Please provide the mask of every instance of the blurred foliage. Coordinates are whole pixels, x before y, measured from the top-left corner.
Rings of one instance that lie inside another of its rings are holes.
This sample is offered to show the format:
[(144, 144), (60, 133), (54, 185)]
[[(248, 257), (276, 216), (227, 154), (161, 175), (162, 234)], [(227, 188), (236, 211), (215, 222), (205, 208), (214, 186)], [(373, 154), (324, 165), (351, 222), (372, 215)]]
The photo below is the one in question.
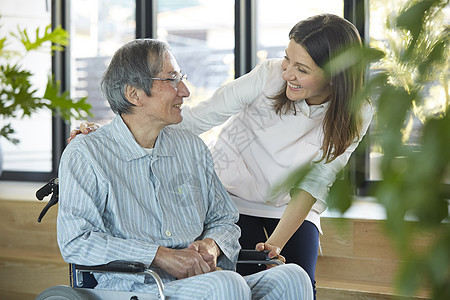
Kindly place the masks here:
[[(372, 99), (377, 110), (373, 125), (374, 133), (370, 138), (377, 138), (378, 147), (383, 154), (381, 169), (383, 180), (372, 186), (370, 192), (385, 209), (386, 215), (385, 228), (400, 258), (401, 264), (397, 279), (398, 292), (411, 297), (420, 288), (430, 289), (432, 299), (450, 299), (450, 221), (449, 217), (450, 181), (450, 121), (449, 108), (450, 104), (449, 89), (449, 33), (448, 20), (444, 20), (442, 10), (449, 4), (449, 0), (417, 0), (407, 2), (399, 12), (392, 12), (386, 23), (387, 40), (374, 42), (369, 46), (361, 47), (351, 47), (330, 62), (328, 71), (361, 65), (371, 68), (364, 88), (354, 101), (364, 101), (368, 96)], [(342, 173), (331, 189), (328, 201), (329, 208), (343, 213), (352, 205), (354, 188), (349, 178)], [(418, 145), (407, 144), (411, 130), (411, 116), (416, 116), (422, 123)], [(291, 177), (290, 184), (299, 182), (305, 173), (298, 171), (292, 177), (298, 176), (296, 181)]]
[[(69, 43), (69, 36), (67, 32), (59, 26), (52, 31), (50, 24), (41, 32), (41, 28), (37, 28), (31, 39), (26, 29), (17, 28), (17, 33), (10, 33), (5, 36), (0, 36), (0, 117), (4, 120), (8, 118), (21, 118), (31, 115), (41, 109), (49, 109), (58, 114), (65, 120), (69, 122), (71, 118), (80, 119), (84, 119), (92, 114), (90, 113), (91, 105), (86, 102), (87, 97), (76, 100), (71, 98), (68, 91), (61, 93), (60, 83), (49, 76), (45, 91), (43, 96), (39, 96), (37, 88), (32, 85), (31, 81), (33, 74), (22, 66), (23, 60), (30, 51), (45, 50), (47, 46), (51, 52), (63, 50)], [(20, 141), (13, 137), (14, 130), (10, 122), (0, 127), (0, 136), (4, 137), (12, 143), (16, 144)], [(18, 42), (22, 50), (13, 51), (7, 49), (11, 42)]]
[[(450, 117), (448, 113), (450, 104), (449, 89), (449, 43), (450, 31), (443, 19), (442, 9), (448, 5), (448, 0), (408, 1), (395, 18), (386, 20), (388, 41), (373, 42), (371, 46), (359, 51), (359, 57), (354, 49), (349, 49), (355, 63), (363, 63), (371, 66), (372, 71), (364, 90), (355, 101), (360, 101), (368, 95), (373, 99), (377, 109), (375, 131), (383, 156), (381, 167), (383, 180), (374, 186), (371, 192), (386, 211), (386, 230), (391, 237), (402, 262), (398, 277), (397, 285), (400, 293), (404, 295), (412, 295), (421, 287), (432, 288), (432, 299), (450, 299), (450, 240), (449, 207), (450, 192), (448, 187), (450, 182)], [(351, 206), (351, 183), (347, 180), (339, 180), (330, 191), (330, 207), (343, 213)], [(419, 147), (408, 146), (405, 142), (409, 138), (411, 123), (411, 115), (415, 115), (423, 124), (420, 134)], [(425, 247), (417, 247), (415, 242), (422, 236), (434, 236)], [(364, 55), (366, 52), (383, 54), (379, 57)]]

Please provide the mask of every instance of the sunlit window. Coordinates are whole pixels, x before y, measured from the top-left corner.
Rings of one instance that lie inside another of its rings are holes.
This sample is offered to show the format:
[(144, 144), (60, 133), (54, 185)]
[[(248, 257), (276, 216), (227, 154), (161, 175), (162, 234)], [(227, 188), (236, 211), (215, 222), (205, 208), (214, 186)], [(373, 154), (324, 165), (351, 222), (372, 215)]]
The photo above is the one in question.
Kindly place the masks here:
[(343, 5), (344, 1), (322, 0), (314, 1), (300, 1), (280, 0), (276, 1), (266, 0), (259, 0), (257, 3), (257, 23), (256, 27), (257, 33), (257, 52), (258, 62), (270, 58), (279, 58), (285, 55), (284, 51), (288, 43), (288, 35), (290, 30), (296, 23), (309, 17), (315, 15), (322, 13), (330, 13), (343, 16)]
[(196, 0), (189, 1), (158, 1), (157, 30), (157, 38), (168, 42), (172, 49), (182, 70), (188, 74), (187, 84), (191, 94), (190, 99), (186, 101), (184, 105), (193, 105), (208, 98), (217, 88), (234, 78), (234, 0), (210, 0), (206, 1)]
[[(47, 111), (43, 111), (33, 114), (31, 118), (17, 119), (19, 118), (2, 120), (0, 117), (0, 124), (4, 125), (10, 123), (17, 134), (13, 136), (20, 141), (16, 146), (5, 139), (0, 137), (1, 149), (3, 149), (3, 171), (50, 171), (52, 166), (52, 152), (51, 128), (52, 122), (51, 117), (51, 113)], [(21, 0), (16, 1), (0, 0), (1, 13), (0, 28), (3, 37), (10, 32), (17, 33), (18, 25), (22, 30), (27, 29), (31, 39), (34, 35), (37, 28), (41, 28), (41, 33), (47, 25), (51, 24), (51, 12), (45, 1)], [(45, 89), (48, 77), (51, 71), (51, 64), (50, 43), (47, 49), (41, 51), (28, 53), (21, 62), (23, 69), (30, 70), (33, 74), (31, 80), (34, 88), (38, 90), (37, 96), (43, 96)], [(22, 49), (18, 43), (10, 43), (7, 47), (8, 50), (13, 50), (17, 51)], [(13, 41), (9, 37), (7, 41)]]
[[(107, 102), (101, 95), (99, 88), (100, 79), (115, 51), (125, 43), (134, 39), (136, 34), (135, 9), (135, 0), (124, 0), (120, 1), (110, 0), (71, 0), (71, 23), (70, 27), (71, 37), (70, 43), (71, 65), (71, 95), (76, 98), (88, 96), (88, 102), (93, 106), (92, 111), (94, 115), (93, 121), (103, 124), (107, 123), (112, 119), (114, 115)], [(80, 123), (75, 122), (71, 125), (76, 126)]]
[[(234, 80), (234, 49), (235, 45), (234, 24), (234, 1), (230, 0), (192, 0), (181, 3), (178, 1), (159, 1), (157, 20), (157, 38), (168, 42), (172, 49), (183, 72), (188, 73), (188, 79), (186, 83), (191, 93), (189, 99), (185, 99), (184, 105), (193, 106), (210, 97), (217, 88), (229, 81)], [(203, 134), (201, 136), (207, 144), (213, 141), (220, 130), (220, 126), (214, 128)]]
[[(392, 68), (394, 76), (396, 72), (395, 50), (392, 48), (401, 41), (392, 31), (386, 29), (389, 21), (392, 25), (400, 10), (409, 0), (382, 1), (384, 0), (372, 0), (370, 3), (370, 44), (376, 47), (382, 47), (386, 49), (391, 49), (392, 58), (388, 59), (384, 65), (387, 68)], [(445, 103), (446, 99), (444, 85), (437, 79), (431, 82), (424, 92), (427, 93), (425, 103), (421, 104), (415, 103), (407, 119), (403, 134), (403, 140), (404, 144), (415, 149), (419, 150), (420, 146), (419, 142), (421, 129), (425, 118), (442, 113), (445, 107)], [(376, 133), (372, 132), (370, 141), (369, 168), (368, 180), (381, 180), (380, 164), (383, 156), (383, 152), (377, 141)], [(450, 9), (448, 6), (442, 11), (442, 15), (436, 18), (432, 29), (437, 32), (441, 31), (446, 25), (448, 29), (450, 22)], [(378, 72), (378, 69), (372, 68), (371, 72)], [(376, 68), (380, 68), (379, 64)]]

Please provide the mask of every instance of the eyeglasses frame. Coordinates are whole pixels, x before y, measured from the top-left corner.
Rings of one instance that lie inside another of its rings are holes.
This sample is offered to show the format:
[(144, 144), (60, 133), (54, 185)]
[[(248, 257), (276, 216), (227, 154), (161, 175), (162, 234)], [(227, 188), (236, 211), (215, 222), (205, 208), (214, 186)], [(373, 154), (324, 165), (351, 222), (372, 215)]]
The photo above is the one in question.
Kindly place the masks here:
[(157, 77), (149, 78), (153, 80), (165, 81), (169, 81), (171, 82), (170, 84), (175, 88), (177, 88), (179, 83), (187, 79), (187, 74), (183, 74), (179, 75), (178, 74), (174, 76), (178, 76), (175, 78), (161, 78)]

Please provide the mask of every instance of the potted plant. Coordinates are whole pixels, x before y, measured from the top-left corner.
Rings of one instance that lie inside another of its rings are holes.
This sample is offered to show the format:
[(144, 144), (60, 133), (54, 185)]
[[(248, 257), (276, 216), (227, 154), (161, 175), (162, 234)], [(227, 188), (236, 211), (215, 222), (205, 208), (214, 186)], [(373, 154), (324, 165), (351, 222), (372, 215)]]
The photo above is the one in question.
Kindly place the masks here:
[[(32, 72), (23, 67), (22, 63), (27, 54), (33, 51), (49, 48), (53, 55), (54, 51), (61, 51), (69, 42), (69, 37), (68, 32), (60, 27), (60, 26), (52, 30), (50, 24), (43, 30), (37, 28), (33, 36), (29, 35), (26, 29), (20, 29), (18, 26), (17, 32), (10, 32), (0, 36), (0, 119), (7, 122), (0, 124), (0, 138), (2, 137), (14, 144), (20, 143), (18, 139), (14, 137), (14, 130), (13, 126), (10, 122), (11, 118), (19, 118), (30, 117), (36, 112), (43, 109), (48, 109), (57, 114), (67, 121), (73, 118), (78, 119), (85, 118), (92, 115), (90, 111), (92, 106), (86, 102), (87, 97), (79, 99), (72, 99), (67, 91), (61, 93), (60, 83), (56, 81), (50, 74), (49, 76), (43, 97), (38, 94), (38, 89), (32, 84), (31, 80), (33, 76)], [(9, 50), (8, 47), (13, 42), (18, 42), (22, 50)], [(2, 159), (0, 152), (0, 174), (1, 172)]]

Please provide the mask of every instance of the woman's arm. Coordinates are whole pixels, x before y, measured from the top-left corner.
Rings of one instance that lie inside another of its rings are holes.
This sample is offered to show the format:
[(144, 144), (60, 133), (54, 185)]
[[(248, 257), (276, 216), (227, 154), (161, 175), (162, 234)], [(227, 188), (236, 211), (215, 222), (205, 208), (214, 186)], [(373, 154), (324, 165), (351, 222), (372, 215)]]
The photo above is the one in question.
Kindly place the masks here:
[[(270, 250), (269, 256), (272, 257), (277, 255), (300, 226), (303, 222), (314, 204), (318, 201), (322, 202), (321, 208), (326, 209), (326, 199), (330, 188), (334, 182), (339, 171), (344, 168), (353, 152), (367, 131), (372, 119), (374, 113), (374, 109), (372, 105), (368, 103), (363, 109), (363, 125), (359, 139), (352, 144), (345, 152), (330, 163), (321, 162), (312, 164), (312, 168), (297, 188), (295, 193), (289, 203), (277, 226), (272, 234), (265, 243), (259, 243), (256, 247), (257, 250)], [(319, 152), (318, 157), (322, 157)]]
[(188, 130), (198, 135), (214, 127), (222, 124), (227, 121), (230, 117), (238, 113), (247, 106), (253, 102), (262, 91), (268, 75), (273, 68), (281, 68), (281, 62), (272, 59), (261, 62), (250, 72), (234, 80), (227, 84), (222, 86), (208, 99), (199, 103), (193, 107), (183, 107), (182, 113), (183, 121), (175, 126)]
[(274, 231), (265, 243), (258, 243), (255, 249), (259, 251), (264, 250), (270, 250), (269, 257), (273, 257), (278, 256), (285, 245), (301, 225), (311, 209), (316, 200), (312, 195), (305, 191), (298, 189), (294, 194)]

